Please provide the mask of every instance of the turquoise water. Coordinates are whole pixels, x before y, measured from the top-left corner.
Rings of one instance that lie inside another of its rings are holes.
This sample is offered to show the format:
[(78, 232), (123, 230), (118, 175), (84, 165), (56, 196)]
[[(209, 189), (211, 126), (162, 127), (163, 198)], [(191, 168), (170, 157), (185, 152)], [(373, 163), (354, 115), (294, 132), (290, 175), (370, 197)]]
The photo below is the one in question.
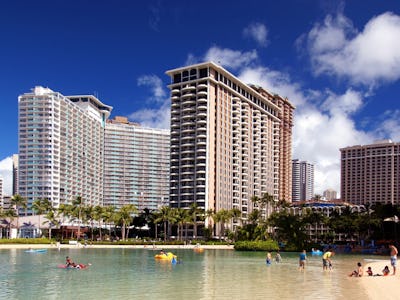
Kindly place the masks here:
[[(265, 265), (265, 253), (253, 252), (238, 252), (231, 250), (206, 250), (201, 254), (189, 249), (172, 250), (182, 262), (175, 265), (165, 261), (156, 261), (154, 257), (155, 251), (144, 249), (104, 249), (82, 248), (80, 249), (50, 249), (44, 253), (28, 253), (23, 250), (0, 250), (0, 299), (210, 299), (356, 299), (367, 298), (357, 279), (345, 276), (354, 269), (357, 262), (369, 257), (338, 255), (334, 256), (334, 267), (332, 271), (322, 271), (321, 257), (310, 256), (304, 272), (298, 270), (298, 257), (296, 253), (282, 253), (282, 264)], [(91, 267), (85, 270), (59, 269), (56, 265), (64, 263), (67, 255), (78, 263), (92, 263)]]

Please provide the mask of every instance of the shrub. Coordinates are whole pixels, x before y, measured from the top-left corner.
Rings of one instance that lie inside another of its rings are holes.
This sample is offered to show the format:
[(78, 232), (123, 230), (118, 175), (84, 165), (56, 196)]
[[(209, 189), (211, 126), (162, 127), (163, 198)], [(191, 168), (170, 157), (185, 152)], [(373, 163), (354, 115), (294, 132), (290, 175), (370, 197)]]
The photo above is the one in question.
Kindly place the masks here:
[(277, 242), (272, 240), (268, 240), (266, 241), (239, 241), (235, 243), (234, 248), (235, 250), (240, 251), (277, 251), (279, 250), (279, 246)]

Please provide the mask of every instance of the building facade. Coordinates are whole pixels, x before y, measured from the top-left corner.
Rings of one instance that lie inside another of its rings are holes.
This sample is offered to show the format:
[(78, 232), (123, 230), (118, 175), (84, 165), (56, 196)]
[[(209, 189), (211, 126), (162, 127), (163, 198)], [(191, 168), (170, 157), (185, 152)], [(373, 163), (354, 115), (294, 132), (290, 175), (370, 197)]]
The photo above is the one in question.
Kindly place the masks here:
[(327, 201), (336, 200), (337, 198), (337, 192), (334, 190), (332, 189), (328, 189), (323, 192), (323, 196)]
[(78, 195), (82, 198), (84, 205), (103, 205), (103, 189), (104, 127), (112, 108), (104, 104), (95, 97), (90, 95), (66, 96), (47, 88), (37, 86), (29, 93), (19, 96), (19, 159), (18, 172), (19, 194), (27, 200), (28, 207), (26, 212), (29, 216), (33, 213), (31, 207), (33, 202), (37, 199), (49, 199), (54, 207), (59, 207), (60, 204), (70, 204)]
[(314, 165), (306, 161), (301, 161), (298, 159), (294, 159), (292, 162), (292, 201), (305, 201), (313, 199), (314, 195)]
[(0, 175), (0, 205), (2, 208), (4, 204), (3, 199), (4, 196), (3, 191), (3, 179)]
[(157, 209), (161, 206), (169, 204), (169, 176), (170, 142), (170, 131), (168, 130), (145, 128), (136, 123), (130, 122), (124, 117), (116, 117), (111, 120), (107, 120), (105, 131), (104, 166), (104, 205), (119, 207), (129, 204), (135, 205), (140, 211), (146, 208), (153, 210)]
[(280, 122), (274, 125), (277, 127), (274, 134), (279, 134), (279, 146), (275, 145), (274, 149), (279, 151), (279, 189), (278, 199), (290, 203), (292, 199), (292, 130), (294, 123), (294, 113), (295, 107), (290, 103), (288, 99), (272, 93), (260, 87), (251, 84), (251, 87), (280, 108), (278, 115)]
[(358, 204), (370, 205), (378, 203), (385, 204), (400, 205), (400, 143), (395, 143), (390, 140), (383, 140), (367, 145), (357, 145), (340, 149), (341, 153), (341, 199), (349, 203)]
[[(251, 86), (247, 85), (223, 68), (211, 62), (208, 62), (167, 71), (171, 79), (171, 155), (170, 196), (170, 206), (175, 207), (187, 208), (194, 202), (200, 209), (216, 211), (235, 208), (241, 210), (243, 220), (251, 213), (255, 205), (251, 200), (253, 196), (261, 197), (267, 193), (277, 201), (280, 197), (280, 130), (282, 109), (270, 99)], [(291, 152), (288, 150), (286, 159), (291, 160)]]
[(13, 154), (12, 159), (12, 195), (14, 195), (19, 194), (18, 181), (18, 154)]

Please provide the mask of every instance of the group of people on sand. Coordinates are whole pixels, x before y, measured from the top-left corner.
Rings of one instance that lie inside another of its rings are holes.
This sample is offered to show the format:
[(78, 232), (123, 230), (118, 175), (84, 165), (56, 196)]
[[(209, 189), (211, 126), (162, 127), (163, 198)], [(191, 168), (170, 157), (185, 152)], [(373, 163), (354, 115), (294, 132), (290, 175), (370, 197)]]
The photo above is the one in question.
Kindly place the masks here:
[[(396, 274), (397, 258), (398, 251), (396, 247), (393, 244), (389, 245), (390, 253), (390, 261), (391, 265), (393, 268), (393, 272), (392, 276)], [(366, 273), (369, 276), (388, 276), (390, 273), (389, 267), (387, 264), (381, 272), (383, 273), (381, 273), (373, 274), (372, 268), (370, 267), (367, 268)], [(352, 271), (349, 275), (351, 277), (362, 277), (364, 274), (363, 268), (361, 263), (359, 262), (358, 261), (356, 270)]]
[[(332, 270), (332, 262), (331, 258), (335, 253), (330, 246), (326, 251), (323, 252), (322, 259), (322, 264), (323, 270)], [(393, 275), (397, 274), (396, 273), (397, 259), (398, 252), (397, 248), (393, 245), (389, 245), (390, 253), (390, 261), (393, 268)], [(371, 266), (366, 270), (367, 276), (386, 276), (390, 274), (389, 266), (385, 266), (383, 270), (382, 269), (382, 274), (378, 273), (374, 275)], [(305, 249), (299, 255), (299, 270), (304, 270), (307, 259), (307, 254)], [(364, 271), (363, 270), (362, 265), (359, 261), (357, 264), (357, 268), (349, 274), (350, 277), (354, 276), (355, 277), (359, 277), (363, 276)], [(268, 253), (267, 255), (267, 263), (268, 261)]]
[[(370, 267), (367, 268), (366, 274), (369, 276), (388, 276), (390, 273), (389, 267), (387, 266), (386, 265), (382, 271), (382, 274), (376, 273), (378, 274), (373, 274), (372, 268)], [(349, 276), (350, 277), (362, 277), (363, 275), (363, 270), (362, 265), (359, 261), (357, 264), (357, 269), (350, 273)]]

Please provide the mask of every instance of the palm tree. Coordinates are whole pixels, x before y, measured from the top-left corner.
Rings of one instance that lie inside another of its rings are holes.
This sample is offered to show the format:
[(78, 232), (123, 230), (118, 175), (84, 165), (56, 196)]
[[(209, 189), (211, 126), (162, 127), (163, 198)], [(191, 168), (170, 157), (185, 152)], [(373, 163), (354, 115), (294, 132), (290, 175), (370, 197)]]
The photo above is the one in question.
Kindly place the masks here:
[[(104, 214), (105, 210), (104, 207), (100, 206), (95, 206), (93, 210), (93, 219), (98, 222), (99, 230), (99, 235), (101, 241), (102, 239), (102, 222), (104, 218)], [(92, 239), (93, 241), (93, 237), (92, 235)]]
[[(178, 240), (183, 240), (183, 231), (184, 225), (185, 225), (189, 222), (190, 218), (189, 211), (185, 209), (181, 208), (176, 208), (178, 209), (174, 210), (175, 214), (175, 218), (178, 225)], [(185, 237), (187, 237), (187, 232), (186, 230)]]
[(19, 236), (19, 210), (20, 208), (24, 208), (24, 210), (27, 206), (27, 200), (18, 194), (16, 194), (11, 197), (11, 204), (14, 205), (17, 212), (17, 236)]
[(51, 240), (52, 236), (52, 227), (54, 226), (58, 227), (61, 223), (59, 220), (57, 214), (56, 216), (56, 211), (55, 209), (51, 209), (47, 212), (46, 217), (47, 221), (43, 222), (46, 223), (48, 223), (49, 227), (49, 240)]
[(138, 210), (135, 205), (131, 204), (129, 204), (121, 207), (119, 211), (117, 213), (117, 220), (121, 222), (122, 224), (122, 228), (121, 232), (122, 236), (122, 240), (125, 240), (126, 236), (129, 236), (129, 226), (127, 230), (126, 232), (126, 229), (127, 225), (130, 225), (133, 219), (132, 215), (137, 213), (139, 211)]
[(224, 209), (220, 209), (214, 216), (214, 220), (218, 223), (219, 221), (220, 225), (220, 239), (221, 241), (223, 234), (224, 236), (225, 228), (225, 223), (232, 218), (232, 212), (228, 210)]
[(77, 196), (75, 200), (72, 201), (73, 209), (72, 213), (74, 217), (76, 217), (78, 220), (78, 225), (77, 238), (79, 241), (80, 235), (80, 231), (82, 215), (83, 205), (82, 207), (83, 201), (81, 197), (82, 196)]
[(49, 200), (47, 199), (36, 199), (32, 204), (32, 208), (36, 213), (38, 215), (39, 231), (41, 231), (41, 224), (40, 219), (41, 215), (47, 213), (49, 210), (51, 206), (51, 204)]
[(168, 222), (175, 220), (174, 216), (173, 216), (171, 208), (168, 206), (162, 206), (159, 211), (158, 217), (156, 218), (155, 223), (163, 222), (164, 224), (164, 242), (166, 242), (167, 234), (168, 236), (167, 230), (167, 226)]
[(193, 238), (194, 240), (197, 236), (197, 223), (199, 214), (200, 214), (204, 211), (198, 207), (197, 203), (192, 203), (190, 206), (189, 213), (191, 216), (191, 217), (193, 224)]
[(11, 233), (11, 229), (14, 218), (19, 217), (14, 209), (7, 209), (9, 210), (5, 210), (2, 214), (2, 219), (3, 217), (2, 223), (7, 226), (8, 230), (8, 238), (10, 238)]
[(104, 206), (103, 218), (104, 222), (109, 225), (110, 229), (110, 236), (111, 234), (111, 226), (115, 218), (116, 210), (117, 209), (113, 206), (106, 206), (105, 208)]

